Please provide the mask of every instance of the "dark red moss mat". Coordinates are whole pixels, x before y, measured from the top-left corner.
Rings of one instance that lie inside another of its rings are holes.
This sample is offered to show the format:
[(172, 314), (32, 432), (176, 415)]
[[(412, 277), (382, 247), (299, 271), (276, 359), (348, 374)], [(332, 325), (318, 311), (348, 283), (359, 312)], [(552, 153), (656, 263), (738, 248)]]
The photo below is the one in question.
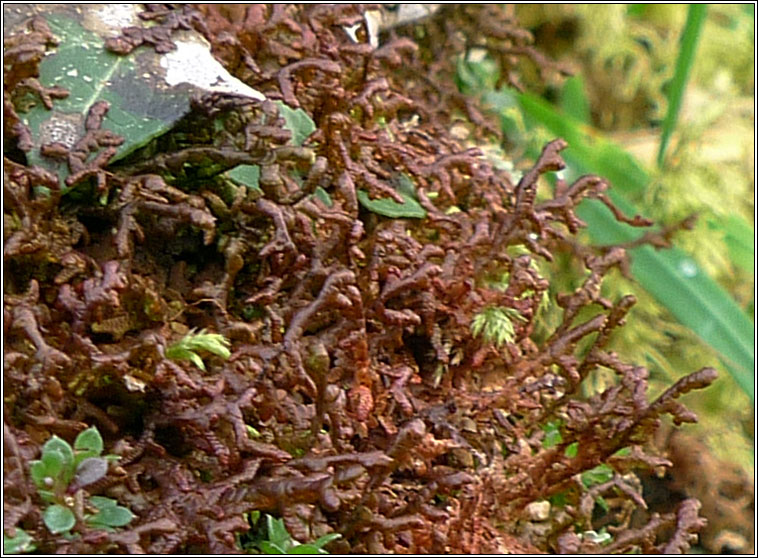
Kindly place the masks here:
[[(601, 177), (585, 176), (570, 185), (558, 180), (552, 199), (536, 201), (539, 177), (562, 168), (563, 139), (552, 140), (518, 184), (450, 134), (453, 123), (466, 117), (476, 139), (496, 136), (498, 131), (454, 85), (456, 56), (473, 47), (485, 48), (500, 62), (504, 79), (517, 87), (520, 64), (529, 63), (548, 73), (557, 69), (529, 46), (531, 38), (501, 6), (446, 6), (421, 25), (384, 30), (379, 47), (351, 38), (344, 28), (364, 23), (365, 5), (213, 5), (175, 8), (152, 4), (146, 16), (158, 23), (149, 33), (126, 33), (108, 46), (121, 53), (143, 43), (166, 49), (173, 29), (194, 28), (204, 33), (230, 71), (270, 99), (261, 103), (210, 95), (195, 100), (193, 112), (171, 137), (115, 166), (106, 166), (117, 139), (99, 129), (105, 104), (90, 111), (85, 134), (70, 151), (48, 152), (69, 162), (68, 191), (55, 175), (23, 163), (30, 141), (12, 101), (14, 89), (36, 74), (49, 34), (37, 20), (23, 43), (5, 52), (4, 138), (18, 147), (4, 162), (4, 334), (5, 533), (23, 528), (42, 552), (238, 553), (250, 526), (244, 514), (257, 510), (282, 518), (290, 535), (304, 543), (334, 531), (343, 537), (327, 546), (331, 552), (384, 553), (575, 552), (587, 553), (685, 552), (703, 525), (697, 500), (685, 499), (672, 511), (634, 522), (634, 511), (646, 507), (635, 471), (668, 466), (648, 445), (664, 414), (679, 424), (696, 418), (675, 399), (714, 380), (716, 371), (706, 368), (685, 377), (652, 402), (647, 399), (647, 369), (626, 363), (605, 347), (635, 301), (633, 295), (614, 301), (602, 298), (599, 286), (608, 270), (627, 265), (624, 249), (583, 247), (573, 235), (583, 226), (574, 209), (585, 196), (600, 199), (623, 221), (640, 226), (647, 221), (622, 216), (603, 193), (608, 185)], [(69, 497), (108, 496), (136, 514), (131, 524), (109, 533), (78, 520), (71, 534), (52, 535), (43, 522), (44, 505), (27, 467), (53, 433), (73, 443), (77, 433), (94, 424), (102, 432), (108, 452), (122, 456), (105, 477)], [(543, 341), (532, 340), (540, 306), (549, 286), (532, 262), (568, 251), (587, 267), (576, 289), (547, 301), (563, 309), (563, 321)], [(220, 334), (230, 341), (230, 358), (203, 353), (205, 372), (191, 361), (166, 358), (167, 351), (192, 329)], [(306, 112), (317, 128), (302, 146), (294, 146), (275, 99)], [(499, 307), (511, 328), (499, 345), (473, 328), (477, 315)], [(259, 189), (233, 185), (207, 169), (258, 164)], [(616, 372), (618, 384), (588, 399), (581, 395), (580, 384), (598, 366)], [(424, 218), (394, 218), (369, 209), (378, 198), (409, 205)], [(37, 89), (49, 102), (63, 92)], [(410, 181), (412, 196), (396, 184)]]

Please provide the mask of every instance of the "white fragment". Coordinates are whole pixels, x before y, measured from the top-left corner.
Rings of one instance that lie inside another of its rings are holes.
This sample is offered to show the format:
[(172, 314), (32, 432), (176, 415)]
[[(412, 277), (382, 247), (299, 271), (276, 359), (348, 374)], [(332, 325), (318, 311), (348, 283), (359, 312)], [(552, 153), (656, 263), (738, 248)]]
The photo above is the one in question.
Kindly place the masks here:
[(70, 149), (75, 144), (79, 135), (79, 119), (74, 115), (61, 115), (56, 113), (40, 125), (40, 144), (57, 143), (61, 143)]
[(177, 48), (161, 57), (160, 64), (166, 71), (165, 80), (168, 85), (172, 87), (182, 83), (186, 83), (207, 91), (240, 95), (263, 101), (266, 97), (258, 91), (248, 86), (227, 72), (223, 66), (211, 55), (209, 44), (204, 39), (195, 33), (186, 32), (181, 34), (177, 33), (174, 42)]
[(343, 28), (353, 43), (358, 43), (359, 41), (357, 36), (357, 32), (361, 25), (362, 24), (358, 23), (348, 27), (343, 27)]
[(385, 9), (381, 23), (381, 29), (387, 29), (422, 19), (435, 13), (440, 9), (441, 4), (435, 4), (429, 3), (425, 4), (417, 3), (409, 3), (407, 4), (397, 4), (394, 10)]
[(533, 521), (545, 521), (550, 516), (551, 505), (549, 501), (543, 500), (530, 503), (526, 506), (525, 510), (528, 518)]
[(78, 70), (75, 68), (71, 70), (67, 72), (66, 71), (66, 75), (72, 77), (77, 77), (78, 75)]
[(143, 381), (131, 375), (127, 374), (123, 378), (124, 384), (128, 391), (132, 392), (137, 391), (144, 392), (147, 384)]
[(140, 20), (137, 13), (141, 10), (139, 4), (94, 4), (87, 7), (84, 13), (83, 23), (84, 27), (96, 33), (102, 37), (113, 37), (118, 36), (122, 33), (122, 29), (127, 27), (140, 25)]
[(363, 13), (366, 24), (367, 32), (370, 45), (375, 49), (379, 46), (379, 31), (382, 20), (382, 13), (377, 10), (369, 10)]
[(608, 533), (598, 533), (593, 530), (585, 531), (580, 535), (583, 539), (596, 544), (606, 544), (612, 540), (612, 536)]
[(694, 277), (697, 273), (697, 266), (692, 260), (686, 259), (680, 262), (679, 267), (680, 272), (686, 277)]

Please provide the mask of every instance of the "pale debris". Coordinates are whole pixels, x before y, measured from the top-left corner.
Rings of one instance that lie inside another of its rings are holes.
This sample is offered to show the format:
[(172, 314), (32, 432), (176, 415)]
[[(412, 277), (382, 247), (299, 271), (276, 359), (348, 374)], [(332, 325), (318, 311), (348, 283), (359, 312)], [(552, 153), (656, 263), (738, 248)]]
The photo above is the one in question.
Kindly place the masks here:
[(186, 83), (210, 92), (224, 93), (244, 96), (259, 100), (265, 100), (265, 96), (258, 91), (248, 86), (227, 72), (225, 68), (212, 56), (208, 42), (195, 32), (182, 32), (171, 36), (177, 49), (161, 56), (160, 65), (167, 71), (164, 79), (169, 86), (174, 86), (182, 83)]

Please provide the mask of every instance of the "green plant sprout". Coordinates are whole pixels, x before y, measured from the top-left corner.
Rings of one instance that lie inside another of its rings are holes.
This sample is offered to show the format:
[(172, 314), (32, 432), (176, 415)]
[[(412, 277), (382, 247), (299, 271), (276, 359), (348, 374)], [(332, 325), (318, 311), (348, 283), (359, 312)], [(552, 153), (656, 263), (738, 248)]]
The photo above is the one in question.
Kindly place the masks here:
[(513, 308), (489, 306), (475, 316), (471, 325), (471, 330), (474, 337), (478, 337), (481, 333), (486, 341), (493, 343), (498, 347), (513, 341), (515, 333), (513, 322), (514, 319), (524, 321), (524, 318)]
[[(285, 527), (283, 519), (278, 519), (266, 514), (265, 534), (261, 532), (258, 536), (253, 535), (253, 540), (243, 545), (244, 549), (250, 553), (273, 554), (330, 554), (323, 547), (342, 536), (338, 533), (331, 533), (323, 536), (312, 542), (303, 544), (293, 539)], [(252, 532), (263, 526), (257, 525), (260, 518), (260, 511), (254, 511), (249, 514), (249, 522), (253, 525)]]
[(3, 550), (5, 554), (20, 554), (34, 551), (36, 547), (33, 543), (33, 538), (21, 528), (16, 528), (16, 532), (15, 536), (11, 537), (4, 533), (3, 542)]
[(183, 337), (182, 339), (168, 347), (165, 352), (166, 357), (173, 360), (189, 360), (199, 368), (204, 371), (206, 371), (205, 365), (202, 359), (197, 353), (198, 350), (205, 351), (216, 355), (224, 359), (228, 359), (231, 354), (229, 349), (230, 345), (230, 341), (220, 334), (216, 334), (206, 333), (204, 329), (197, 333), (192, 330)]
[(109, 462), (120, 459), (120, 456), (110, 455), (101, 456), (103, 449), (103, 441), (96, 427), (92, 427), (78, 434), (73, 448), (64, 440), (54, 435), (43, 445), (41, 459), (30, 462), (30, 474), (41, 498), (50, 504), (43, 513), (43, 521), (52, 534), (69, 532), (76, 524), (78, 518), (92, 527), (108, 530), (128, 524), (134, 516), (130, 510), (117, 504), (113, 499), (97, 496), (89, 497), (83, 516), (77, 518), (71, 494), (102, 479), (107, 473)]

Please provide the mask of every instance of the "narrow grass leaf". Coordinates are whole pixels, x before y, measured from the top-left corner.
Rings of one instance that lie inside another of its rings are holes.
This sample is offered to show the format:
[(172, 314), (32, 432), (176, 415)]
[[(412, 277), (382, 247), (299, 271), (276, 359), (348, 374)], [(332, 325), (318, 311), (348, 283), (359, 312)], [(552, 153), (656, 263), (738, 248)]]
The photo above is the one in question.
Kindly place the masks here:
[(267, 523), (267, 529), (269, 541), (273, 544), (276, 545), (285, 550), (289, 549), (293, 545), (292, 537), (286, 529), (283, 519), (279, 518), (275, 518), (268, 514), (266, 519)]
[(668, 110), (663, 124), (662, 133), (657, 159), (658, 166), (663, 167), (665, 159), (665, 154), (671, 135), (676, 127), (684, 93), (694, 60), (702, 28), (707, 12), (707, 4), (693, 4), (689, 6), (687, 19), (681, 39), (679, 53), (673, 78), (668, 91)]
[(562, 114), (547, 102), (532, 94), (517, 94), (517, 100), (526, 117), (534, 124), (542, 125), (557, 137), (561, 137), (567, 141), (569, 145), (561, 154), (570, 167), (583, 167), (582, 172), (591, 172), (601, 175), (612, 183), (615, 190), (627, 196), (634, 197), (643, 193), (649, 181), (648, 174), (635, 158), (621, 147), (605, 139), (597, 132), (577, 119)]
[(635, 278), (680, 321), (720, 353), (737, 382), (753, 401), (754, 397), (753, 375), (754, 353), (754, 326), (752, 322), (731, 297), (699, 268), (690, 256), (676, 248), (656, 251), (650, 245), (632, 249), (632, 272)]
[(727, 218), (719, 221), (711, 220), (708, 224), (711, 229), (721, 233), (726, 244), (731, 262), (736, 266), (750, 273), (754, 272), (755, 252), (754, 244), (755, 236), (754, 228), (744, 219), (736, 215), (731, 215)]
[(567, 79), (562, 88), (560, 98), (560, 106), (564, 113), (584, 124), (591, 124), (591, 115), (589, 102), (585, 94), (585, 89), (584, 82), (581, 75), (576, 75)]

